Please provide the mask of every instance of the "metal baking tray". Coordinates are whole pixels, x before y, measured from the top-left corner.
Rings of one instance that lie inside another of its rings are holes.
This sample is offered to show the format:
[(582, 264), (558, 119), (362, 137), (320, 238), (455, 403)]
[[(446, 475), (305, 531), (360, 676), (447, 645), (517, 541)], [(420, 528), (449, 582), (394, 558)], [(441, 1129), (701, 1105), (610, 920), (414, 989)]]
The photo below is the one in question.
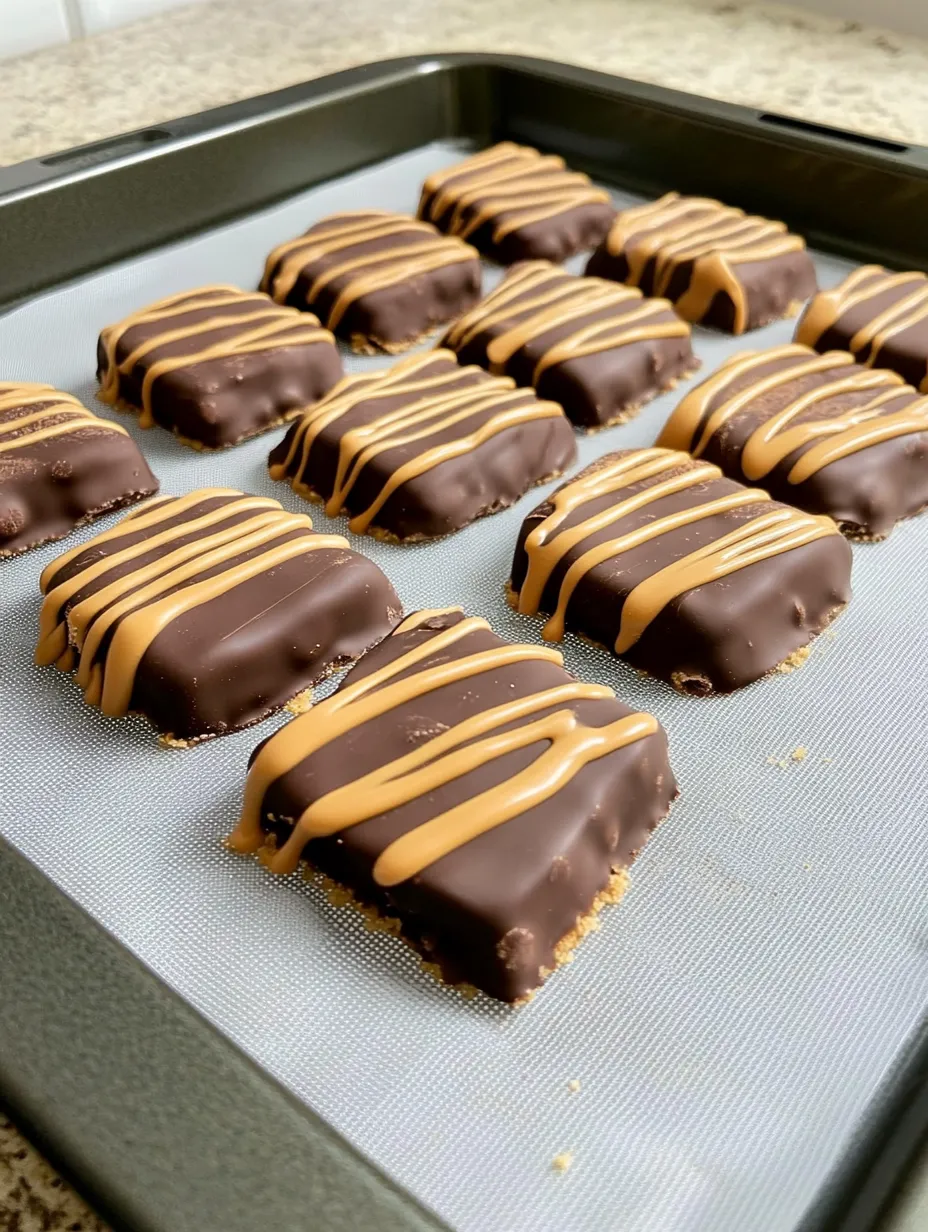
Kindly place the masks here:
[[(145, 724), (98, 721), (63, 679), (28, 667), (40, 569), (60, 545), (30, 553), (0, 569), (0, 1094), (19, 1123), (117, 1227), (168, 1232), (405, 1229), (662, 1232), (857, 1232), (874, 1226), (928, 1126), (928, 859), (924, 771), (928, 518), (901, 526), (886, 545), (855, 547), (855, 602), (801, 672), (710, 702), (679, 697), (571, 638), (564, 646), (568, 666), (657, 714), (668, 728), (684, 798), (636, 866), (631, 894), (530, 1006), (514, 1012), (431, 985), (409, 956), (297, 882), (277, 882), (218, 846), (234, 815), (248, 751), (262, 734), (249, 731), (180, 755), (158, 751)], [(454, 149), (509, 137), (561, 153), (629, 200), (671, 188), (710, 194), (787, 221), (810, 238), (826, 283), (860, 260), (927, 266), (928, 152), (537, 60), (457, 54), (386, 62), (0, 171), (0, 322), (0, 375), (48, 379), (91, 397), (94, 335), (103, 323), (167, 290), (216, 279), (252, 285), (266, 249), (329, 210), (365, 204), (412, 209), (423, 172), (448, 161)], [(357, 540), (395, 579), (407, 606), (460, 601), (511, 636), (537, 637), (500, 595), (517, 527), (532, 496), (441, 544), (404, 550)], [(207, 459), (187, 452), (164, 433), (133, 430), (169, 492), (220, 480), (302, 504), (263, 469), (271, 437)], [(581, 441), (581, 459), (653, 440), (679, 393), (655, 401), (633, 423)], [(783, 322), (738, 341), (696, 331), (705, 373), (732, 351), (788, 339), (793, 325)], [(561, 1150), (575, 1150), (575, 1166), (561, 1177), (549, 1165)]]

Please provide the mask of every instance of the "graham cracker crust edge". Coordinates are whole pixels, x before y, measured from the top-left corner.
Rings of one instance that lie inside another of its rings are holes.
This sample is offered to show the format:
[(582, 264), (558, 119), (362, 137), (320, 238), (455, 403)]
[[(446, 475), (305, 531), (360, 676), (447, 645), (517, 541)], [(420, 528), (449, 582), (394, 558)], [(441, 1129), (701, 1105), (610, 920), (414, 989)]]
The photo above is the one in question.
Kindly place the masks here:
[[(397, 938), (414, 952), (422, 969), (438, 983), (454, 991), (466, 1000), (472, 1000), (482, 991), (468, 982), (456, 982), (446, 979), (440, 963), (428, 958), (414, 941), (405, 935), (401, 921), (398, 917), (386, 915), (375, 906), (358, 899), (353, 890), (323, 873), (304, 860), (299, 866), (302, 877), (322, 891), (330, 905), (339, 908), (349, 908), (361, 916), (368, 931), (386, 933)], [(573, 927), (561, 937), (554, 949), (554, 967), (540, 967), (538, 986), (511, 1003), (514, 1008), (528, 1004), (555, 970), (573, 961), (574, 952), (582, 940), (600, 927), (599, 916), (603, 909), (620, 901), (630, 886), (630, 876), (627, 869), (619, 868), (611, 870), (607, 883), (596, 895), (587, 912), (577, 918)], [(272, 838), (253, 855), (264, 865), (277, 846)]]
[[(758, 680), (765, 679), (775, 674), (788, 674), (800, 668), (809, 658), (814, 644), (833, 623), (847, 605), (841, 604), (830, 611), (826, 621), (819, 633), (814, 634), (808, 642), (792, 651), (784, 660), (768, 669)], [(684, 696), (695, 697), (726, 696), (710, 686), (706, 691), (698, 691), (685, 688), (684, 682), (694, 678), (682, 672), (674, 672), (667, 683)], [(507, 580), (504, 587), (506, 602), (514, 611), (518, 612), (518, 594), (513, 587), (511, 580)], [(609, 647), (581, 633), (575, 635), (589, 645), (615, 658), (614, 651)], [(642, 669), (636, 669), (642, 675), (657, 679), (661, 679)], [(545, 613), (538, 613), (540, 619)]]

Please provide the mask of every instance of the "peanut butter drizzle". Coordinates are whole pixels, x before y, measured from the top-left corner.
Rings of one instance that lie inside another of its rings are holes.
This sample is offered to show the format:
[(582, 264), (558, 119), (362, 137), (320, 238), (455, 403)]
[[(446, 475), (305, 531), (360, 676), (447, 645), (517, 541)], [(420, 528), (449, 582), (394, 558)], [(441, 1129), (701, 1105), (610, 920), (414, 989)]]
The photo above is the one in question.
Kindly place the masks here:
[(450, 205), (454, 206), (451, 215), (440, 223), (444, 230), (465, 240), (486, 223), (496, 220), (492, 236), (495, 243), (520, 228), (587, 204), (609, 203), (608, 192), (595, 188), (586, 174), (566, 170), (563, 158), (543, 155), (533, 148), (504, 142), (429, 177), (425, 181), (419, 213), (426, 216), (432, 221), (439, 220)]
[[(890, 339), (928, 318), (928, 277), (923, 273), (914, 271), (894, 274), (877, 265), (867, 265), (857, 269), (836, 288), (818, 293), (811, 301), (796, 330), (795, 341), (814, 348), (828, 330), (844, 315), (856, 307), (899, 287), (912, 286), (913, 290), (863, 324), (848, 342), (848, 350), (856, 356), (869, 347), (866, 367), (878, 367), (881, 352)], [(928, 355), (926, 355), (926, 372), (919, 385), (920, 392), (928, 393)]]
[[(6, 419), (0, 418), (0, 453), (28, 446), (40, 440), (73, 433), (80, 429), (89, 427), (124, 435), (129, 435), (123, 427), (97, 417), (75, 397), (57, 390), (53, 386), (35, 383), (0, 382), (0, 416), (11, 410), (24, 410), (31, 406), (41, 405), (41, 409)], [(68, 416), (59, 422), (45, 427), (37, 426), (33, 431), (23, 431), (34, 425), (40, 425), (46, 419)]]
[[(601, 530), (667, 496), (723, 477), (718, 467), (707, 463), (694, 463), (687, 454), (654, 447), (617, 458), (560, 489), (551, 499), (552, 511), (526, 538), (527, 573), (518, 597), (518, 611), (532, 615), (538, 613), (545, 588), (555, 568), (574, 547)], [(624, 601), (615, 653), (625, 653), (669, 602), (688, 591), (748, 565), (839, 530), (830, 518), (808, 515), (784, 506), (756, 515), (726, 535), (655, 572), (632, 589)], [(557, 603), (541, 634), (546, 641), (559, 641), (564, 637), (568, 604), (577, 586), (593, 568), (663, 535), (742, 506), (769, 503), (769, 493), (745, 488), (655, 519), (587, 550), (571, 563), (560, 583)], [(557, 533), (572, 511), (598, 498), (653, 478), (659, 481)], [(660, 481), (661, 473), (679, 471)]]
[[(548, 348), (534, 367), (531, 384), (536, 384), (546, 370), (568, 360), (662, 337), (689, 336), (691, 327), (675, 315), (668, 300), (643, 299), (639, 290), (596, 278), (572, 277), (545, 260), (528, 262), (508, 277), (473, 310), (463, 315), (447, 334), (449, 345), (458, 349), (479, 332), (516, 316), (523, 317), (489, 343), (486, 350), (491, 372), (502, 372), (514, 354), (532, 340), (565, 325), (575, 324), (575, 331)], [(614, 318), (581, 324), (589, 316), (609, 307), (628, 306), (634, 302), (636, 306)], [(653, 320), (669, 313), (671, 320)]]
[[(548, 747), (527, 767), (510, 778), (433, 817), (388, 845), (375, 862), (373, 876), (378, 885), (392, 886), (406, 880), (471, 840), (552, 797), (588, 763), (658, 731), (656, 719), (639, 712), (597, 729), (580, 723), (570, 706), (579, 701), (613, 698), (610, 688), (572, 680), (475, 714), (402, 756), (316, 799), (298, 818), (285, 845), (268, 857), (268, 866), (278, 874), (293, 871), (308, 840), (332, 834), (426, 796), (483, 765), (510, 752), (546, 741)], [(542, 647), (506, 644), (411, 672), (421, 660), (449, 648), (472, 632), (490, 628), (482, 618), (466, 618), (406, 652), (393, 662), (324, 700), (281, 730), (262, 747), (249, 772), (241, 821), (229, 841), (234, 850), (255, 851), (262, 845), (261, 813), (264, 796), (272, 783), (339, 736), (441, 687), (501, 669), (507, 664), (542, 660), (561, 664), (561, 655)], [(405, 631), (443, 612), (422, 612), (400, 625), (392, 636)], [(555, 706), (566, 707), (506, 732), (503, 727)]]
[[(559, 404), (535, 400), (524, 390), (517, 390), (509, 378), (488, 378), (478, 367), (459, 368), (451, 351), (436, 351), (414, 356), (378, 373), (346, 378), (302, 416), (292, 434), (285, 460), (270, 467), (271, 478), (286, 479), (296, 458), (300, 457), (290, 481), (298, 489), (314, 442), (323, 429), (362, 402), (397, 397), (406, 399), (399, 407), (345, 433), (339, 442), (339, 455), (332, 493), (324, 507), (328, 516), (337, 516), (342, 510), (365, 464), (382, 452), (448, 431), (458, 424), (490, 411), (490, 418), (473, 431), (427, 449), (394, 470), (371, 505), (348, 521), (352, 533), (364, 533), (392, 494), (405, 483), (447, 461), (476, 449), (480, 444), (510, 427), (536, 419), (557, 417), (563, 414)], [(446, 388), (471, 372), (479, 372), (483, 380), (458, 388)], [(450, 364), (434, 375), (417, 378), (417, 374), (443, 358)]]
[[(798, 485), (830, 463), (885, 440), (928, 430), (928, 398), (916, 399), (897, 411), (885, 412), (887, 405), (912, 392), (896, 372), (857, 367), (850, 374), (833, 378), (798, 395), (770, 417), (760, 421), (747, 438), (738, 461), (743, 474), (752, 481), (764, 477), (796, 450), (805, 450), (789, 470), (787, 481)], [(853, 367), (853, 356), (846, 352), (833, 351), (820, 355), (797, 343), (761, 352), (749, 352), (733, 358), (681, 401), (660, 435), (658, 445), (687, 450), (698, 458), (718, 431), (742, 410), (748, 412), (756, 400), (804, 376)], [(832, 416), (795, 423), (798, 416), (827, 400), (871, 389), (877, 392), (868, 402), (833, 412)], [(727, 386), (755, 369), (784, 358), (797, 360), (722, 400), (710, 414), (709, 407)]]
[[(36, 662), (71, 667), (77, 659), (76, 679), (89, 703), (100, 707), (105, 715), (117, 717), (128, 713), (139, 663), (159, 633), (178, 617), (297, 556), (325, 548), (349, 548), (346, 540), (338, 535), (304, 534), (284, 541), (293, 531), (311, 531), (311, 521), (306, 515), (285, 513), (275, 501), (224, 489), (203, 489), (184, 498), (162, 498), (52, 564), (42, 575), (43, 590), (68, 561), (103, 542), (147, 528), (156, 532), (102, 559), (96, 558), (69, 578), (47, 590), (42, 608)], [(194, 540), (110, 582), (75, 605), (64, 620), (61, 614), (71, 598), (98, 578), (152, 551), (193, 534)], [(157, 527), (216, 495), (233, 498), (195, 519), (184, 519), (157, 532)], [(235, 524), (209, 533), (209, 528), (240, 514), (248, 515)], [(104, 637), (115, 628), (102, 662), (96, 662)], [(229, 564), (220, 574), (197, 581), (206, 571)], [(235, 560), (256, 549), (253, 558)]]
[(614, 256), (624, 256), (629, 267), (625, 282), (638, 286), (650, 261), (655, 260), (654, 295), (664, 295), (681, 263), (694, 262), (688, 288), (676, 301), (676, 310), (689, 321), (703, 320), (717, 292), (726, 292), (734, 305), (733, 333), (741, 334), (747, 327), (747, 299), (735, 267), (739, 264), (770, 259), (805, 248), (804, 239), (787, 231), (784, 223), (750, 215), (712, 199), (684, 197), (672, 192), (651, 203), (620, 212), (607, 238), (607, 251)]
[(394, 235), (408, 233), (416, 242), (396, 247), (380, 249), (338, 262), (321, 271), (312, 282), (306, 298), (311, 304), (323, 288), (336, 279), (353, 274), (328, 312), (327, 327), (335, 329), (352, 303), (364, 295), (405, 281), (440, 267), (477, 259), (476, 250), (454, 238), (440, 235), (430, 223), (386, 212), (365, 211), (332, 215), (328, 221), (345, 219), (347, 223), (311, 231), (274, 249), (267, 260), (261, 286), (278, 303), (285, 303), (302, 271), (327, 255)]
[[(166, 373), (214, 360), (294, 346), (334, 340), (313, 315), (277, 305), (259, 293), (247, 293), (231, 286), (218, 284), (170, 296), (132, 314), (119, 323), (105, 328), (101, 333), (105, 356), (98, 398), (111, 405), (119, 400), (119, 376), (129, 374), (140, 360), (160, 347), (220, 330), (235, 330), (239, 332), (190, 353), (164, 357), (147, 366), (141, 386), (139, 426), (150, 429), (154, 423), (151, 399), (154, 382)], [(144, 340), (117, 364), (116, 353), (119, 342), (128, 331), (140, 325), (164, 322), (203, 310), (217, 309), (255, 301), (255, 311), (234, 315), (225, 315), (220, 312), (201, 321), (168, 327)]]
[(97, 534), (87, 543), (78, 544), (57, 557), (45, 567), (40, 577), (40, 588), (43, 594), (47, 592), (54, 576), (89, 548), (157, 524), (163, 517), (162, 507), (170, 502), (172, 506), (171, 513), (172, 517), (210, 498), (241, 495), (238, 490), (225, 488), (204, 488), (182, 497), (156, 496), (144, 502), (125, 516), (114, 526)]

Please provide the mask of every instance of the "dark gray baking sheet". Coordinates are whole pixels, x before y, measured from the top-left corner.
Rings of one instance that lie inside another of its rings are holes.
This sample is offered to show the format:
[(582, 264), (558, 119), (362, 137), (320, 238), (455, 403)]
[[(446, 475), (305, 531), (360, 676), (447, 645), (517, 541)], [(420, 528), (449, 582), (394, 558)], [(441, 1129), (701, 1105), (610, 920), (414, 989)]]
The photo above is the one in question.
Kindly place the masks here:
[[(604, 681), (666, 723), (684, 797), (635, 868), (632, 892), (531, 1005), (515, 1013), (482, 998), (468, 1004), (421, 973), (412, 954), (296, 879), (278, 880), (224, 852), (219, 842), (234, 822), (248, 751), (276, 722), (184, 753), (162, 750), (142, 721), (109, 721), (88, 709), (68, 679), (31, 665), (39, 572), (61, 545), (28, 554), (2, 569), (0, 710), (15, 737), (0, 767), (0, 831), (185, 998), (402, 1185), (460, 1230), (675, 1232), (792, 1228), (847, 1145), (865, 1109), (928, 1006), (928, 860), (923, 772), (928, 520), (902, 525), (886, 545), (855, 547), (855, 601), (802, 670), (719, 700), (686, 699), (569, 638), (566, 663), (582, 677)], [(412, 210), (421, 178), (458, 152), (439, 143), (319, 188), (248, 219), (94, 275), (0, 318), (3, 377), (49, 380), (93, 402), (93, 353), (99, 327), (160, 295), (213, 280), (255, 285), (266, 250), (329, 211), (363, 205)], [(462, 603), (509, 636), (537, 638), (537, 627), (509, 611), (501, 592), (519, 522), (542, 492), (438, 545), (406, 549), (355, 540), (389, 572), (408, 608)], [(168, 493), (219, 482), (275, 495), (288, 509), (304, 507), (288, 488), (270, 483), (263, 464), (277, 433), (221, 455), (192, 454), (158, 429), (145, 434), (130, 424)], [(580, 441), (582, 463), (614, 447), (652, 443), (680, 391), (651, 403), (634, 423)], [(793, 324), (779, 323), (738, 342), (697, 330), (704, 374), (731, 352), (786, 341)], [(822, 283), (836, 282), (849, 264), (821, 256)], [(551, 1159), (566, 1150), (575, 1162), (564, 1176), (551, 1171)], [(345, 529), (313, 508), (317, 527)]]

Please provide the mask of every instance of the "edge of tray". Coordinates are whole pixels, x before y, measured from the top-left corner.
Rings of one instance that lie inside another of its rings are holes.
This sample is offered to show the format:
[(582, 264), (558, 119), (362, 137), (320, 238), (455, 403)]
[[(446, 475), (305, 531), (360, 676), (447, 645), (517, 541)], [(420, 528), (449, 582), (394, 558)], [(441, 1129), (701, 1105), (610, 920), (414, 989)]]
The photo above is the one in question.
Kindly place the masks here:
[[(563, 150), (577, 166), (650, 192), (668, 187), (668, 166), (678, 189), (726, 196), (747, 208), (782, 215), (823, 248), (892, 264), (928, 265), (928, 234), (922, 224), (928, 150), (823, 128), (588, 70), (515, 56), (464, 54), (410, 57), (367, 66), (60, 154), (0, 169), (0, 309), (35, 291), (269, 204), (296, 191), (439, 138), (516, 139)], [(0, 839), (0, 1095), (22, 1128), (117, 1227), (165, 1232), (250, 1232), (256, 1228), (438, 1232), (443, 1226), (239, 1051), (13, 848)], [(849, 1151), (840, 1159), (797, 1232), (864, 1232), (876, 1225), (928, 1128), (928, 1023), (883, 1086)], [(830, 215), (841, 200), (840, 232)]]
[(928, 264), (922, 203), (928, 178), (928, 149), (869, 137), (571, 66), (526, 57), (469, 53), (400, 58), (344, 71), (318, 80), (0, 169), (0, 307), (99, 267), (261, 208), (308, 187), (443, 137), (495, 140), (503, 135), (566, 153), (572, 163), (608, 181), (620, 166), (623, 186), (656, 193), (669, 188), (722, 197), (747, 209), (783, 218), (821, 248), (897, 266)]
[(0, 1093), (19, 1126), (116, 1228), (170, 1232), (254, 1232), (258, 1227), (290, 1232), (315, 1227), (331, 1232), (351, 1232), (374, 1227), (385, 1232), (441, 1232), (445, 1226), (365, 1159), (336, 1132), (235, 1047), (10, 845), (0, 838)]

